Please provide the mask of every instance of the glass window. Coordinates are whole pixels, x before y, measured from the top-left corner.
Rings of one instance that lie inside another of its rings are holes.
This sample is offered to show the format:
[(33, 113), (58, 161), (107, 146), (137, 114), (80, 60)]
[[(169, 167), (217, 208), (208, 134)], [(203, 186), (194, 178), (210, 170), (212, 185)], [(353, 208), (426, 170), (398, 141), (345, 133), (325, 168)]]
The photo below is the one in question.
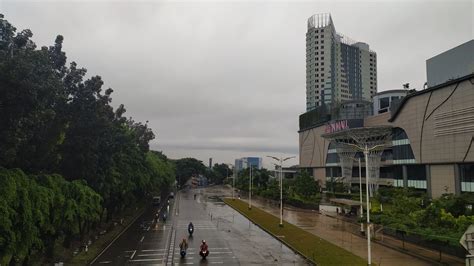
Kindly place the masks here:
[(410, 180), (426, 180), (426, 166), (424, 165), (407, 165), (407, 178)]
[(378, 108), (382, 109), (390, 107), (389, 106), (389, 101), (390, 103), (389, 97), (383, 97), (385, 98), (380, 98), (379, 103), (380, 107)]
[(474, 164), (462, 164), (460, 165), (459, 165), (461, 184), (461, 191), (464, 192), (474, 192)]

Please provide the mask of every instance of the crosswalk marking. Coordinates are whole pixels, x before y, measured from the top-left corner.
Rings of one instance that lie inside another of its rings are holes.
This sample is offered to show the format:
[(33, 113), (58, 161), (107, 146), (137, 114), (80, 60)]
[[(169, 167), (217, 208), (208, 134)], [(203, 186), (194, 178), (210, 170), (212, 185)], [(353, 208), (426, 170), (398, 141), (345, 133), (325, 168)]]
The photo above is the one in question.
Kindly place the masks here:
[(162, 253), (149, 253), (145, 254), (142, 254), (138, 255), (139, 257), (154, 256), (163, 256), (166, 254)]
[(152, 252), (159, 251), (163, 251), (166, 249), (162, 248), (164, 249), (151, 249), (141, 250), (141, 252)]

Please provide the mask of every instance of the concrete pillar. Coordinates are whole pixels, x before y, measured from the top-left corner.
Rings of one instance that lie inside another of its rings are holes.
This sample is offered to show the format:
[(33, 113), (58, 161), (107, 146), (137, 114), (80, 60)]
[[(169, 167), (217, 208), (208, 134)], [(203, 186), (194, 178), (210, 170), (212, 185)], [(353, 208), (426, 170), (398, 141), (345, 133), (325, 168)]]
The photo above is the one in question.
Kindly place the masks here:
[(403, 181), (403, 187), (406, 188), (408, 187), (408, 180), (407, 169), (407, 165), (402, 165), (402, 169)]
[(331, 167), (329, 168), (330, 172), (331, 188), (331, 189), (333, 193), (335, 192), (334, 187), (334, 178), (333, 167)]
[(431, 178), (431, 172), (430, 168), (431, 169), (430, 165), (426, 165), (425, 168), (426, 166), (426, 179), (427, 189), (427, 193), (430, 198), (432, 197)]
[(461, 193), (461, 182), (460, 169), (459, 164), (455, 164), (453, 165), (454, 169), (454, 189), (455, 195), (460, 195)]

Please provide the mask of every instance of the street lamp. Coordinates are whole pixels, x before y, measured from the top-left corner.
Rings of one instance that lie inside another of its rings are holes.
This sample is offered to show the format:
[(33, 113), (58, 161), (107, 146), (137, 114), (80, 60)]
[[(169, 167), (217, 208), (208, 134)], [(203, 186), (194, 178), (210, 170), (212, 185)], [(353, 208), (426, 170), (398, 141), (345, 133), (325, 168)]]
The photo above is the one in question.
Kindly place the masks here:
[[(235, 188), (235, 169), (233, 165), (231, 164), (227, 164), (228, 168), (230, 166), (234, 168), (233, 171), (233, 175), (232, 190), (232, 199), (235, 200), (234, 194)], [(228, 169), (226, 167), (226, 171), (227, 175), (226, 178), (228, 178), (228, 172), (227, 174)]]
[(250, 171), (249, 186), (249, 204), (248, 209), (251, 210), (252, 206), (251, 202), (252, 186), (252, 166), (251, 162), (247, 159), (242, 159), (248, 163), (246, 164), (249, 164)]
[(282, 189), (283, 173), (283, 169), (282, 171), (283, 166), (283, 162), (290, 159), (295, 158), (295, 156), (293, 156), (285, 158), (281, 157), (279, 158), (275, 156), (266, 156), (273, 159), (277, 161), (279, 161), (280, 165), (280, 224), (278, 225), (283, 226), (283, 220), (282, 218), (283, 214), (282, 195)]

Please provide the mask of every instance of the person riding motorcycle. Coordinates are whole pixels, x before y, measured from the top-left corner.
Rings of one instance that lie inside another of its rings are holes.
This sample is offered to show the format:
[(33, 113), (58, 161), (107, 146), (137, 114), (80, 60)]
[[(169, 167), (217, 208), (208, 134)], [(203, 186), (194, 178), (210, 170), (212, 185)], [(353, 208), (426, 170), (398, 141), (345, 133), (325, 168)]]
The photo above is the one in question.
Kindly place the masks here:
[(208, 247), (208, 245), (207, 245), (205, 240), (202, 240), (202, 242), (200, 248), (200, 253), (199, 251), (200, 257), (201, 255), (204, 260), (209, 254)]
[(188, 231), (190, 235), (192, 235), (194, 231), (194, 226), (192, 222), (190, 222), (188, 226)]
[(185, 238), (184, 237), (182, 241), (179, 245), (180, 249), (180, 254), (182, 258), (184, 258), (186, 254), (186, 251), (188, 247), (188, 244)]

